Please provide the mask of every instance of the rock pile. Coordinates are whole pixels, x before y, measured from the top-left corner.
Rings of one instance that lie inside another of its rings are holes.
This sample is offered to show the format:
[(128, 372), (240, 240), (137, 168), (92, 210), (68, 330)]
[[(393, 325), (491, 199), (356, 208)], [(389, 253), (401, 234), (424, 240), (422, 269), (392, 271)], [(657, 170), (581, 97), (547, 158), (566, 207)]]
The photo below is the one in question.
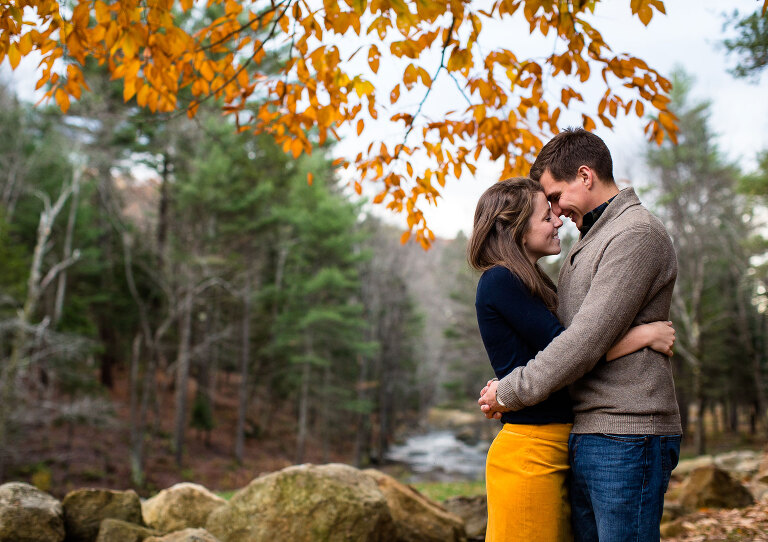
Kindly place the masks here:
[(322, 541), (401, 542), (430, 541), (463, 542), (467, 540), (464, 521), (409, 487), (378, 471), (363, 471), (341, 464), (293, 466), (255, 479), (227, 502), (197, 484), (177, 484), (142, 503), (135, 492), (97, 489), (80, 489), (67, 494), (62, 502), (28, 484), (10, 483), (0, 486), (0, 542), (235, 542)]
[(717, 509), (731, 510), (736, 509), (746, 509), (756, 503), (768, 501), (768, 452), (748, 451), (729, 452), (715, 456), (701, 456), (681, 462), (672, 474), (672, 481), (665, 500), (665, 509), (661, 527), (662, 535), (668, 538), (674, 538), (685, 534), (686, 529), (692, 530), (694, 523), (690, 520), (702, 511)]

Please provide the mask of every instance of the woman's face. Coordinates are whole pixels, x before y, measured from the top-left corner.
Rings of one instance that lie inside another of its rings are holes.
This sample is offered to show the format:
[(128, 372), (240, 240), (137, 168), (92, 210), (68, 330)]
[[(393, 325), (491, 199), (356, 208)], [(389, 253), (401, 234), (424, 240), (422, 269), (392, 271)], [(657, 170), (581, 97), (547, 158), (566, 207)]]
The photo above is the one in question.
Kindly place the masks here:
[(558, 216), (553, 213), (543, 192), (537, 192), (534, 201), (534, 211), (528, 222), (528, 229), (523, 238), (523, 248), (533, 264), (540, 258), (544, 256), (559, 254), (561, 249), (558, 234), (558, 230), (563, 223)]

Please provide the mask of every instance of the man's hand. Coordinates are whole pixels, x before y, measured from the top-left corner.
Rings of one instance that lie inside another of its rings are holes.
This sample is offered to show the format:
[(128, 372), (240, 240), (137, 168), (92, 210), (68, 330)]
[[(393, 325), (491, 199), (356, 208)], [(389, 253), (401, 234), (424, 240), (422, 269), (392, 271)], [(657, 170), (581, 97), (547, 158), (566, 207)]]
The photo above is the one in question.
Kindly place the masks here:
[(500, 419), (503, 412), (510, 410), (500, 406), (496, 401), (496, 392), (498, 385), (498, 380), (490, 380), (481, 391), (481, 396), (478, 402), (481, 410), (488, 419)]

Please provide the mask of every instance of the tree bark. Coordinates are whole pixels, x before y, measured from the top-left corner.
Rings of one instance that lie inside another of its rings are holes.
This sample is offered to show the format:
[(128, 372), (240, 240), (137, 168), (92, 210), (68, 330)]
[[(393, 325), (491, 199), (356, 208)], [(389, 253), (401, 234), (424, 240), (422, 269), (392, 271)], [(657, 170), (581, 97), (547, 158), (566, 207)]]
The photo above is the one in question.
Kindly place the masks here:
[[(359, 412), (357, 417), (354, 453), (355, 466), (359, 468), (363, 465), (363, 457), (369, 454), (370, 415), (371, 414), (364, 412)], [(362, 405), (368, 397), (366, 386), (367, 386), (369, 365), (368, 361), (364, 356), (358, 355), (358, 364), (360, 368), (357, 389), (357, 399), (359, 404)]]
[(143, 462), (143, 458), (141, 452), (141, 447), (137, 445), (138, 441), (143, 439), (143, 427), (139, 420), (139, 383), (140, 371), (139, 371), (142, 336), (139, 332), (134, 338), (132, 345), (132, 351), (129, 382), (129, 424), (131, 480), (135, 486), (141, 487), (144, 481)]
[(188, 402), (187, 391), (189, 378), (192, 308), (194, 292), (189, 279), (187, 279), (186, 290), (182, 304), (182, 311), (180, 315), (180, 327), (179, 350), (176, 364), (175, 395), (175, 410), (174, 449), (176, 464), (180, 466), (182, 462)]
[[(72, 189), (72, 193), (63, 249), (63, 260), (67, 260), (71, 257), (73, 252), (72, 248), (74, 232), (79, 200), (80, 180), (82, 173), (82, 167), (76, 166), (73, 171)], [(59, 274), (52, 321), (53, 328), (57, 328), (62, 315), (66, 289), (67, 275), (65, 269)]]
[[(297, 440), (295, 460), (297, 464), (304, 462), (306, 444), (308, 428), (309, 384), (311, 373), (311, 366), (309, 362), (303, 362), (302, 367), (298, 412)], [(305, 351), (310, 357), (313, 350), (311, 336), (308, 330), (305, 335)]]
[(252, 280), (249, 271), (246, 275), (245, 286), (243, 294), (243, 310), (241, 336), (242, 340), (240, 365), (239, 369), (240, 375), (240, 379), (238, 409), (238, 414), (235, 439), (235, 457), (238, 464), (242, 464), (244, 459), (245, 437), (244, 435), (248, 408), (248, 401), (249, 397), (248, 390), (250, 354), (250, 330), (251, 308), (251, 284)]
[[(26, 335), (32, 319), (35, 314), (40, 297), (50, 283), (69, 265), (78, 259), (79, 254), (73, 254), (71, 258), (63, 261), (54, 266), (43, 276), (43, 260), (54, 222), (71, 194), (72, 186), (63, 188), (55, 204), (51, 205), (47, 196), (42, 195), (44, 206), (39, 218), (36, 242), (31, 263), (25, 302), (18, 314), (15, 332), (8, 361), (0, 373), (0, 480), (3, 480), (8, 457), (8, 437), (10, 413), (16, 402), (15, 396), (17, 380), (22, 360), (26, 352)], [(48, 326), (48, 317), (41, 325)]]

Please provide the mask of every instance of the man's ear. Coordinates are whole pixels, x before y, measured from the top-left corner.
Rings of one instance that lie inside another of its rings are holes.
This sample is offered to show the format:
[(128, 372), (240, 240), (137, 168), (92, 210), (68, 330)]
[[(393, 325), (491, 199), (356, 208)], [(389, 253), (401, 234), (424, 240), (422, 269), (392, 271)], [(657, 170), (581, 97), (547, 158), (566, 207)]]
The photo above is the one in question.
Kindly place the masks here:
[(594, 177), (594, 173), (589, 166), (583, 165), (579, 167), (577, 174), (580, 182), (582, 182), (587, 190), (591, 189), (595, 181)]

